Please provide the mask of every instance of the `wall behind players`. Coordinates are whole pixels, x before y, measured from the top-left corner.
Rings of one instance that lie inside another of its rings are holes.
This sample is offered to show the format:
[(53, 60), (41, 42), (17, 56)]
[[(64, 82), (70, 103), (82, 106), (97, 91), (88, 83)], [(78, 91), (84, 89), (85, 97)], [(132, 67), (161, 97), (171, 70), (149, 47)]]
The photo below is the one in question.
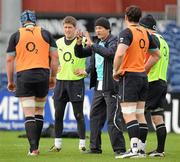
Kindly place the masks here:
[[(32, 9), (38, 12), (43, 13), (74, 13), (103, 14), (121, 14), (123, 13), (125, 8), (130, 5), (139, 5), (144, 11), (157, 12), (164, 12), (166, 3), (167, 4), (177, 4), (177, 0), (151, 0), (146, 3), (148, 1), (144, 0), (105, 0), (107, 1), (101, 0), (91, 0), (87, 1), (83, 0), (50, 0), (52, 1), (46, 0), (22, 0), (23, 5), (23, 9)], [(43, 6), (42, 8), (42, 4), (43, 2)]]

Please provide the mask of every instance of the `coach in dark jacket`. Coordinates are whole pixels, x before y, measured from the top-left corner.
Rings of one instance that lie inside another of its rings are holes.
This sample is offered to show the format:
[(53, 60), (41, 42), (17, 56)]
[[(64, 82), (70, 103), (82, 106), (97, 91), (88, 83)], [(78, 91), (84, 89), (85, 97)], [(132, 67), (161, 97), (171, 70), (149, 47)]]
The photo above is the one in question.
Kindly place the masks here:
[(102, 153), (101, 144), (101, 131), (105, 123), (107, 116), (108, 131), (110, 138), (113, 151), (117, 154), (125, 152), (125, 142), (121, 127), (120, 111), (117, 105), (117, 95), (118, 87), (112, 78), (113, 62), (114, 57), (117, 46), (118, 39), (110, 34), (110, 23), (106, 18), (102, 17), (97, 19), (95, 23), (95, 30), (98, 40), (93, 42), (92, 41), (88, 33), (84, 34), (87, 40), (87, 46), (83, 48), (82, 43), (82, 37), (81, 33), (77, 34), (77, 43), (75, 47), (75, 55), (80, 58), (91, 56), (90, 66), (83, 72), (78, 71), (79, 75), (87, 74), (90, 73), (90, 88), (95, 87), (94, 95), (91, 107), (90, 118), (90, 153)]

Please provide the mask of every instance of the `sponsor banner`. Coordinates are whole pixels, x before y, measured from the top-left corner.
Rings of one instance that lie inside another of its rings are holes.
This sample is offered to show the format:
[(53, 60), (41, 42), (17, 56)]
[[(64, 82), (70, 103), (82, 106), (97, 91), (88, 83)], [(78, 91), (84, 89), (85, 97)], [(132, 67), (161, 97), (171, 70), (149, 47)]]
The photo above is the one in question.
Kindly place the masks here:
[[(22, 108), (18, 101), (18, 98), (14, 97), (12, 93), (11, 93), (6, 90), (1, 90), (0, 93), (0, 129), (3, 130), (24, 130), (24, 118)], [(178, 134), (180, 134), (180, 94), (172, 94), (168, 93), (166, 97), (167, 97), (167, 102), (164, 115), (166, 127), (168, 132), (174, 132)], [(68, 103), (68, 104), (65, 111), (64, 118), (64, 131), (75, 131), (77, 130), (77, 126), (76, 121), (74, 117), (73, 111), (71, 103)], [(52, 97), (52, 92), (49, 92), (46, 103), (45, 108), (44, 120), (45, 120), (44, 128), (48, 128), (49, 124), (54, 123), (54, 109)], [(86, 125), (86, 130), (88, 131), (90, 130), (89, 125), (90, 106), (91, 104), (93, 94), (91, 90), (86, 90), (84, 104), (84, 113)], [(107, 131), (106, 126), (103, 131)]]
[(180, 93), (169, 93), (166, 95), (167, 103), (165, 109), (164, 115), (165, 123), (167, 130), (167, 132), (174, 132), (178, 134), (180, 134)]
[[(21, 105), (20, 105), (17, 97), (14, 97), (13, 93), (11, 93), (6, 90), (1, 90), (0, 93), (0, 130), (24, 130), (24, 118), (23, 111)], [(64, 117), (64, 131), (73, 131), (77, 130), (77, 126), (73, 111), (73, 109), (71, 103), (68, 103), (65, 110)], [(44, 128), (48, 127), (50, 123), (54, 123), (54, 109), (52, 97), (52, 92), (49, 92), (47, 99), (46, 106), (45, 104), (44, 122), (45, 120)], [(88, 90), (87, 90), (85, 95), (83, 111), (84, 113), (86, 125), (86, 129), (89, 130), (89, 119), (90, 109), (90, 105), (92, 98), (92, 91)]]

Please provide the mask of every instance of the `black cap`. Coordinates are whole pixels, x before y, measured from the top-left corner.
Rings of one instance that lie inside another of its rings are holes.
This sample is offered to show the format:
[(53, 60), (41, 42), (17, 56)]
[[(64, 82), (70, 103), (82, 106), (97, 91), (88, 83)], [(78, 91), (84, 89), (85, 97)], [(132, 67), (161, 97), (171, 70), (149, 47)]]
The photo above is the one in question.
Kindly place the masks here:
[(107, 18), (103, 17), (98, 18), (95, 22), (95, 26), (101, 26), (107, 29), (110, 29), (110, 24)]
[(149, 14), (145, 16), (140, 19), (139, 24), (144, 27), (152, 30), (156, 30), (156, 21), (153, 17), (153, 16)]

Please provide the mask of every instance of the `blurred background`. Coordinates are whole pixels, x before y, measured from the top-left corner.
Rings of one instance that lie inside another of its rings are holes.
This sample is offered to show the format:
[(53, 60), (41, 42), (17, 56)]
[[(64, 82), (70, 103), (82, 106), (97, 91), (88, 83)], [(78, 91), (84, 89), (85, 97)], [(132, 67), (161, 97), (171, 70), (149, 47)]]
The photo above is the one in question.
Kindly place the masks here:
[[(165, 114), (165, 120), (168, 132), (172, 131), (180, 134), (180, 110), (179, 106), (180, 96), (180, 22), (180, 0), (149, 0), (151, 1), (143, 0), (91, 0), (87, 1), (83, 0), (0, 0), (0, 130), (24, 130), (24, 125), (23, 123), (24, 119), (22, 109), (18, 102), (18, 99), (13, 96), (13, 94), (8, 92), (6, 88), (7, 84), (7, 78), (5, 72), (5, 65), (6, 49), (8, 44), (8, 40), (11, 34), (18, 30), (20, 26), (20, 22), (19, 20), (21, 12), (26, 9), (33, 10), (36, 12), (38, 20), (37, 23), (44, 28), (50, 31), (56, 39), (62, 36), (63, 32), (62, 21), (64, 17), (70, 15), (75, 17), (78, 21), (78, 27), (83, 31), (89, 31), (93, 37), (94, 34), (94, 23), (95, 19), (101, 16), (104, 16), (108, 18), (111, 24), (112, 30), (112, 34), (118, 36), (119, 32), (124, 28), (124, 11), (127, 6), (132, 5), (138, 5), (142, 10), (144, 15), (148, 13), (152, 14), (157, 21), (158, 32), (163, 35), (170, 47), (170, 60), (168, 72), (168, 87), (167, 102)], [(52, 100), (52, 92), (49, 93), (45, 109), (45, 127), (54, 122), (54, 110)], [(64, 119), (64, 124), (65, 130), (76, 130), (76, 124), (71, 106), (71, 103), (67, 107)], [(86, 80), (86, 93), (84, 105), (84, 112), (86, 119), (87, 130), (89, 130), (89, 114), (92, 97), (92, 91), (88, 89), (88, 77)]]

